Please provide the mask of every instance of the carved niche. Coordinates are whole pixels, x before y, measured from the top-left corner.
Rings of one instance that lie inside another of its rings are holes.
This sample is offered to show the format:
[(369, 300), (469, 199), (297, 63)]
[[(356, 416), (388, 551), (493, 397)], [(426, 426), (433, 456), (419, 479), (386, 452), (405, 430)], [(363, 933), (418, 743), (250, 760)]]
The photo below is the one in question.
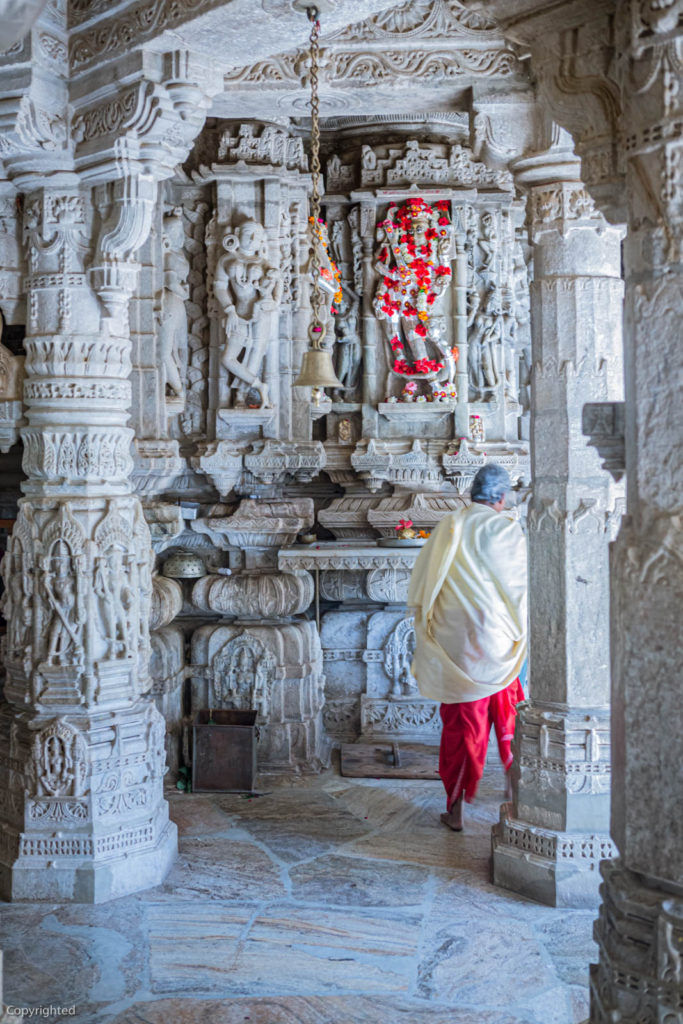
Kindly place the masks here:
[(86, 756), (87, 752), (85, 740), (80, 732), (64, 722), (56, 720), (34, 737), (32, 755), (32, 765), (36, 797), (77, 797), (83, 794), (87, 770)]
[(384, 649), (384, 668), (387, 675), (392, 682), (390, 697), (395, 698), (417, 695), (417, 684), (411, 672), (411, 666), (415, 650), (416, 638), (413, 617), (408, 617), (399, 622), (388, 639)]
[(275, 668), (275, 657), (258, 638), (246, 633), (242, 633), (225, 644), (213, 659), (211, 669), (211, 680), (212, 706), (220, 708), (235, 708), (239, 710), (257, 709), (262, 720), (267, 718), (270, 706), (270, 694)]

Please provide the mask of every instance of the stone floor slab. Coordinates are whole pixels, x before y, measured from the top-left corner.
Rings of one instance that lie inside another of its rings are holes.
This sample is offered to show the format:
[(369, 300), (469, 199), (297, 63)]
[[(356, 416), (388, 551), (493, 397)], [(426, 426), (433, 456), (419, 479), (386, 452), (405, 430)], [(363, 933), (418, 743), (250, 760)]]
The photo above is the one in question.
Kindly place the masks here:
[(523, 1019), (504, 1012), (480, 1010), (474, 1020), (470, 1011), (460, 1011), (456, 1008), (434, 1008), (425, 1003), (350, 996), (348, 997), (292, 997), (259, 999), (211, 1000), (184, 1000), (166, 999), (155, 1002), (138, 1004), (113, 1019), (110, 1024), (245, 1024), (366, 1024), (528, 1024)]
[(151, 991), (158, 993), (193, 992), (232, 994), (294, 994), (336, 992), (375, 992), (388, 993), (407, 990), (412, 982), (412, 959), (416, 954), (420, 919), (397, 911), (373, 912), (319, 908), (295, 908), (287, 904), (270, 906), (255, 916), (248, 909), (205, 904), (188, 909), (179, 922), (172, 908), (164, 905), (149, 907), (149, 927)]
[(237, 795), (171, 794), (171, 811), (180, 824), (180, 857), (163, 886), (99, 906), (14, 904), (0, 909), (0, 946), (5, 952), (5, 998), (27, 1007), (76, 1005), (79, 1024), (375, 1024), (580, 1024), (587, 1018), (587, 965), (593, 957), (592, 912), (554, 910), (493, 886), (489, 879), (490, 825), (497, 819), (501, 793), (499, 771), (485, 773), (477, 802), (466, 810), (466, 832), (456, 835), (439, 824), (443, 789), (433, 782), (350, 780), (331, 773), (285, 784), (249, 801)]

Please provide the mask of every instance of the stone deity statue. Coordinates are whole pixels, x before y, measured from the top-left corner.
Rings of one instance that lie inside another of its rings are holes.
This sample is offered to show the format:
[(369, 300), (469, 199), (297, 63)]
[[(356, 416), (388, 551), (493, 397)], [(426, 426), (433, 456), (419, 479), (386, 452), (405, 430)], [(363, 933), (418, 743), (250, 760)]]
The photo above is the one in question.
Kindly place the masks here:
[(270, 404), (264, 377), (264, 364), (269, 346), (276, 330), (277, 313), (282, 295), (282, 274), (267, 258), (267, 239), (263, 226), (252, 220), (247, 220), (232, 232), (227, 233), (223, 240), (224, 255), (218, 260), (214, 280), (214, 294), (222, 312), (225, 341), (221, 356), (221, 363), (232, 376), (231, 387), (235, 393), (233, 404), (234, 408), (246, 408), (249, 393), (257, 393), (262, 407)]
[(180, 209), (174, 209), (164, 216), (162, 247), (164, 256), (164, 289), (162, 307), (159, 319), (159, 338), (161, 362), (164, 375), (166, 397), (180, 402), (184, 397), (183, 378), (187, 362), (188, 326), (185, 303), (189, 296), (188, 274), (190, 266), (183, 249), (185, 236)]
[(394, 354), (389, 375), (445, 381), (452, 381), (452, 360), (445, 359), (444, 333), (432, 326), (432, 318), (438, 315), (440, 301), (450, 286), (451, 272), (452, 225), (445, 209), (449, 203), (438, 201), (433, 208), (418, 197), (405, 201), (400, 207), (390, 204), (386, 219), (378, 225), (377, 238), (380, 244), (375, 265), (379, 280), (373, 302), (374, 311), (379, 320), (388, 321), (389, 342)]

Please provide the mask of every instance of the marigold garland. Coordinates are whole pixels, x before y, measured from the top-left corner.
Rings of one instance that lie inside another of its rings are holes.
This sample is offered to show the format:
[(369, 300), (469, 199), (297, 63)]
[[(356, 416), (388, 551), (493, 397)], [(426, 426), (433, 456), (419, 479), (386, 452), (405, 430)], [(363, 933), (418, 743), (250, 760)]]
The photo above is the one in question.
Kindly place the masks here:
[(327, 233), (327, 228), (324, 220), (319, 217), (317, 225), (314, 225), (314, 218), (309, 216), (309, 223), (314, 226), (313, 231), (325, 252), (329, 264), (329, 268), (321, 265), (320, 274), (324, 281), (330, 282), (335, 281), (335, 289), (330, 310), (331, 314), (336, 314), (335, 306), (340, 305), (342, 298), (341, 273), (335, 261), (333, 260), (329, 251), (329, 241)]

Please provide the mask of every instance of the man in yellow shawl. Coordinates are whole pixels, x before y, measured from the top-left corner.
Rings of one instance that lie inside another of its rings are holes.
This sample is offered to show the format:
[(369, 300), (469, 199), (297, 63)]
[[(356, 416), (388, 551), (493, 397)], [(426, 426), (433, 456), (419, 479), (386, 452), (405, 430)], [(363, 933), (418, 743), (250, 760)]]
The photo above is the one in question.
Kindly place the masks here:
[(463, 828), (463, 798), (471, 803), (483, 772), (491, 726), (495, 728), (500, 755), (507, 774), (512, 762), (511, 744), (517, 705), (524, 697), (518, 678), (526, 657), (527, 606), (526, 540), (518, 523), (503, 513), (505, 497), (510, 488), (510, 477), (502, 467), (492, 463), (479, 470), (472, 483), (472, 505), (443, 518), (418, 556), (410, 581), (408, 603), (415, 615), (416, 648), (412, 671), (422, 695), (441, 702), (442, 731), (439, 770), (447, 794), (447, 810), (440, 820), (457, 832)]

